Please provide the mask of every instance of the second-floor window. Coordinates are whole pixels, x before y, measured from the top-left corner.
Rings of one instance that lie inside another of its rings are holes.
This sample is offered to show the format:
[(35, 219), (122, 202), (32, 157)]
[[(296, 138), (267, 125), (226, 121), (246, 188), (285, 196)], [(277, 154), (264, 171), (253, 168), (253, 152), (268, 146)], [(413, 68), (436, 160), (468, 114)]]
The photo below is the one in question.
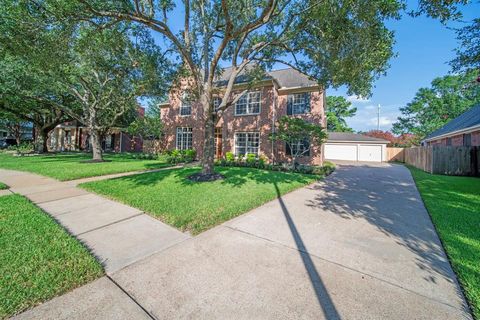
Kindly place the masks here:
[(217, 112), (221, 103), (222, 99), (219, 97), (214, 97), (213, 100), (214, 111)]
[(181, 100), (180, 111), (180, 115), (183, 116), (187, 116), (191, 115), (192, 109), (191, 102), (187, 94), (184, 93), (182, 96)]
[(287, 115), (290, 115), (305, 114), (310, 112), (310, 93), (298, 93), (294, 94), (288, 95), (287, 102)]
[(252, 115), (260, 113), (261, 101), (261, 91), (255, 91), (253, 92), (247, 92), (236, 102), (235, 107), (235, 115)]

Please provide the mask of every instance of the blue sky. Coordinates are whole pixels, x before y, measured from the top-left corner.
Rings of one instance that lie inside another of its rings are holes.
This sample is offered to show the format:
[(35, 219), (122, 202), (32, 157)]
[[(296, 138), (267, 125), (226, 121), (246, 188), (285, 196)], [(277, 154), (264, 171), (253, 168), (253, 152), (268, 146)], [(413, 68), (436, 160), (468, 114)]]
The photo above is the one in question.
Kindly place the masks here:
[[(418, 89), (422, 87), (428, 87), (433, 79), (448, 74), (451, 69), (448, 63), (455, 55), (454, 50), (457, 46), (455, 32), (443, 25), (439, 21), (423, 17), (414, 18), (404, 15), (401, 20), (388, 22), (387, 26), (396, 33), (396, 44), (394, 49), (398, 56), (390, 61), (391, 66), (386, 75), (376, 81), (372, 96), (368, 100), (360, 101), (355, 97), (349, 97), (345, 94), (345, 90), (328, 90), (326, 95), (342, 95), (348, 98), (358, 108), (357, 115), (346, 121), (356, 131), (367, 131), (377, 128), (377, 105), (380, 104), (380, 130), (390, 130), (392, 124), (400, 114), (399, 108), (411, 101)], [(467, 21), (479, 16), (480, 10), (480, 2), (467, 6), (463, 9), (464, 19)], [(450, 27), (460, 26), (456, 24), (446, 24)]]

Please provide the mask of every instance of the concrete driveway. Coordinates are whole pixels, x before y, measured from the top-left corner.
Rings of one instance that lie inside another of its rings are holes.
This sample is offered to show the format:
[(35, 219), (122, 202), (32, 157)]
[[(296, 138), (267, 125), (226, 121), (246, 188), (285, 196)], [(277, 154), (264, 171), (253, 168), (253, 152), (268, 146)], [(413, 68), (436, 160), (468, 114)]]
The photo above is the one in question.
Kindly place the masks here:
[[(113, 273), (108, 276), (142, 311), (146, 317), (162, 319), (182, 318), (203, 319), (472, 319), (457, 282), (408, 170), (398, 165), (357, 165), (340, 165), (338, 170), (324, 181), (293, 192), (226, 223)], [(76, 300), (77, 307), (85, 303), (82, 319), (92, 300)]]

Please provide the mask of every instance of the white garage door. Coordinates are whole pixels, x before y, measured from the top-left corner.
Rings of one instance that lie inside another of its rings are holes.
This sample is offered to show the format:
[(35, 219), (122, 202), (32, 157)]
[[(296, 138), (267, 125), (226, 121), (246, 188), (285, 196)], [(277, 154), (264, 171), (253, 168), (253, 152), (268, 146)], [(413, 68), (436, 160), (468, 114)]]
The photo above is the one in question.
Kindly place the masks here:
[(330, 160), (338, 160), (357, 161), (380, 162), (382, 161), (382, 145), (371, 145), (343, 144), (330, 144), (326, 143), (324, 149), (325, 159)]
[(325, 159), (334, 160), (345, 160), (356, 161), (357, 159), (357, 145), (339, 144), (325, 144), (324, 152), (325, 154)]
[(358, 160), (361, 161), (381, 162), (382, 160), (382, 146), (378, 145), (360, 145), (358, 151)]

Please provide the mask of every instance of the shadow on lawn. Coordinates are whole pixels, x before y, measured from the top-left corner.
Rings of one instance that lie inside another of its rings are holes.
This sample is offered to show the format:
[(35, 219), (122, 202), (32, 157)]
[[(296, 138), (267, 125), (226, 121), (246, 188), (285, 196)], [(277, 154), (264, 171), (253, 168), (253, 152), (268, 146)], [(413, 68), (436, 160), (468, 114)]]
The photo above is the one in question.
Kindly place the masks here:
[[(223, 185), (228, 185), (234, 187), (240, 187), (251, 181), (261, 184), (265, 184), (286, 183), (290, 183), (294, 182), (304, 184), (310, 183), (315, 176), (308, 176), (300, 174), (280, 172), (276, 172), (251, 168), (229, 167), (216, 168), (216, 171), (226, 176), (224, 180), (218, 180), (212, 183), (219, 183)], [(191, 182), (187, 177), (201, 170), (197, 167), (187, 167), (178, 169), (167, 169), (160, 171), (116, 178), (124, 181), (128, 181), (140, 186), (151, 185), (157, 184), (167, 178), (174, 178), (176, 182), (188, 187), (191, 186), (205, 183), (207, 184), (213, 182)], [(151, 165), (146, 165), (147, 168), (152, 166), (152, 169), (159, 166), (155, 164)]]

